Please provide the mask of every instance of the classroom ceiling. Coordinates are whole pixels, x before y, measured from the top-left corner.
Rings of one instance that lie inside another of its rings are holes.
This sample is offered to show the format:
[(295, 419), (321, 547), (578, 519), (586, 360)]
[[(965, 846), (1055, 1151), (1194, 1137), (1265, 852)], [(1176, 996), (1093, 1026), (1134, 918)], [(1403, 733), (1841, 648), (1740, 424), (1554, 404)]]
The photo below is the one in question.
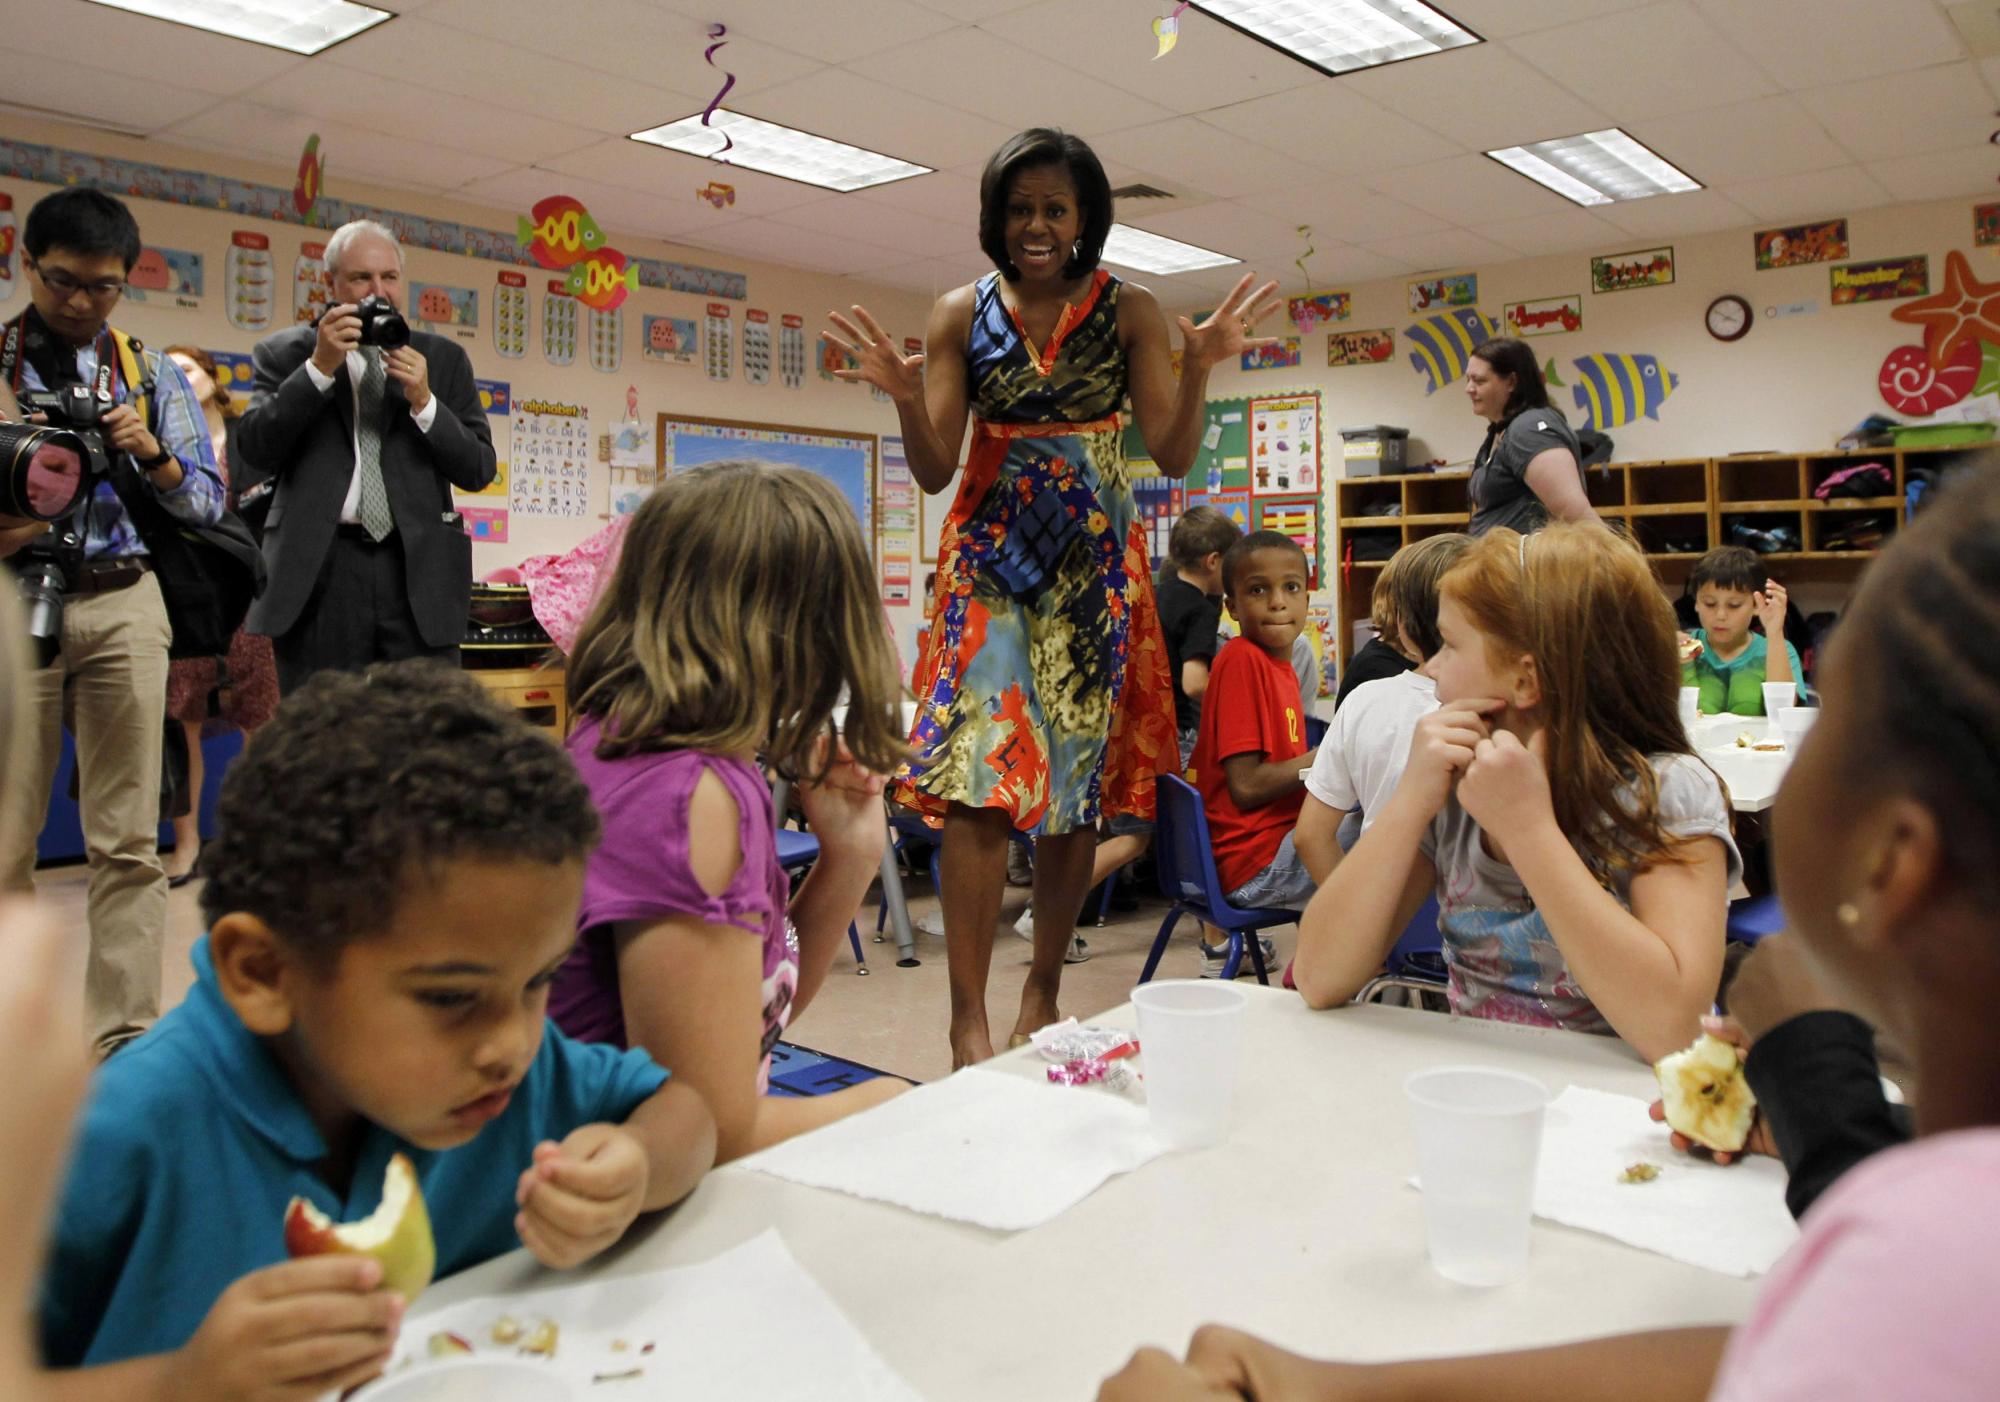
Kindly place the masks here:
[[(1147, 183), (1171, 197), (1120, 202), (1123, 221), (1231, 254), (1298, 290), (1299, 225), (1311, 226), (1313, 283), (1328, 285), (1539, 254), (1601, 252), (1735, 226), (1839, 215), (1893, 202), (1995, 194), (2000, 152), (1989, 140), (2000, 103), (2000, 8), (1939, 0), (1433, 0), (1486, 43), (1333, 79), (1190, 9), (1176, 51), (1156, 63), (1150, 23), (1169, 0), (459, 0), (379, 0), (399, 17), (310, 59), (74, 0), (37, 0), (34, 20), (0, 36), (0, 131), (9, 110), (78, 121), (290, 169), (309, 133), (319, 132), (333, 194), (348, 179), (519, 210), (558, 190), (580, 197), (608, 230), (930, 293), (987, 270), (976, 244), (977, 176), (988, 153), (1019, 126), (1061, 124), (1091, 141), (1116, 184)], [(735, 74), (730, 108), (936, 167), (935, 174), (843, 195), (632, 142), (627, 134), (702, 111), (725, 71)], [(1708, 187), (1587, 211), (1484, 158), (1483, 149), (1619, 125)], [(1239, 269), (1147, 278), (1171, 304), (1190, 305), (1228, 287)], [(735, 205), (718, 211), (693, 193), (714, 178), (735, 185)], [(716, 68), (703, 61), (712, 22), (729, 26)]]

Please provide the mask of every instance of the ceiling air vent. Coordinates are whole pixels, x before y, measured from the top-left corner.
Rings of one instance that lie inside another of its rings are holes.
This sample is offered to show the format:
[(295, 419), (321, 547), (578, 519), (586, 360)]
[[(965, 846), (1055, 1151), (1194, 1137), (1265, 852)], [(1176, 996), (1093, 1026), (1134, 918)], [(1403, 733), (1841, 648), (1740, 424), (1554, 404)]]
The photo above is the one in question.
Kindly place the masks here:
[(1115, 200), (1128, 200), (1172, 199), (1176, 197), (1171, 192), (1142, 183), (1135, 183), (1113, 188), (1110, 193)]

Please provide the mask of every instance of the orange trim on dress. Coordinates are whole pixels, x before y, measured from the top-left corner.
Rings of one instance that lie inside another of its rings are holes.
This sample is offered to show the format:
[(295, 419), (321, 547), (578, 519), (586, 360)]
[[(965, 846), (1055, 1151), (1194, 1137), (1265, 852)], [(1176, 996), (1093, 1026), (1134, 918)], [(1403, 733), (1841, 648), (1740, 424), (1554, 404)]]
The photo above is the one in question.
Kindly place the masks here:
[(995, 294), (1014, 326), (1033, 369), (1041, 378), (1048, 378), (1053, 372), (1060, 349), (1068, 334), (1089, 315), (1110, 277), (1109, 272), (1101, 268), (1094, 272), (1090, 289), (1080, 304), (1066, 303), (1044, 351), (1037, 351), (1016, 309), (1007, 304), (996, 287)]
[(975, 416), (973, 420), (977, 434), (1001, 439), (1059, 437), (1120, 430), (1123, 425), (1122, 413), (1115, 412), (1104, 418), (1086, 422), (1058, 422), (998, 423)]

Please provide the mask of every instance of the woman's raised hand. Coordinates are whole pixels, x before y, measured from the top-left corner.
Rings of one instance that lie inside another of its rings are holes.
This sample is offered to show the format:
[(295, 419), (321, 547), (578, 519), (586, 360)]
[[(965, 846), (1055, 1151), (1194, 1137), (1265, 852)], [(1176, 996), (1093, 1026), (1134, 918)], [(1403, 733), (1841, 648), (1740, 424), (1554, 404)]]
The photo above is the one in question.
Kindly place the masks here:
[(1276, 344), (1276, 337), (1255, 335), (1257, 325), (1278, 309), (1283, 301), (1277, 294), (1278, 285), (1274, 279), (1251, 291), (1252, 274), (1245, 274), (1207, 319), (1198, 327), (1185, 316), (1177, 318), (1184, 340), (1185, 360), (1204, 369), (1239, 356), (1247, 349)]
[(851, 307), (852, 319), (832, 311), (827, 316), (833, 329), (826, 336), (860, 361), (858, 368), (836, 370), (833, 375), (845, 381), (868, 383), (899, 403), (922, 397), (924, 354), (902, 355), (894, 338), (884, 331), (865, 308), (857, 304)]

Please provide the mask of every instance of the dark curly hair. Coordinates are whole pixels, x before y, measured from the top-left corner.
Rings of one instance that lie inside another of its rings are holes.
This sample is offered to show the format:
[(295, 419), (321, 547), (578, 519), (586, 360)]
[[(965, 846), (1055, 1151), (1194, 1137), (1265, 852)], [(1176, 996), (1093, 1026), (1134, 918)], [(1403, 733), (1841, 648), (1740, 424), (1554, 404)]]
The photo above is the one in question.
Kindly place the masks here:
[(378, 664), (364, 673), (322, 672), (284, 702), (229, 771), (220, 790), (219, 836), (202, 850), (202, 911), (209, 925), (231, 911), (249, 913), (317, 962), (330, 963), (346, 943), (385, 928), (410, 881), (428, 879), (453, 859), (522, 860), (554, 865), (586, 856), (599, 839), (599, 821), (583, 782), (564, 751), (491, 698), (472, 678), (432, 660)]

